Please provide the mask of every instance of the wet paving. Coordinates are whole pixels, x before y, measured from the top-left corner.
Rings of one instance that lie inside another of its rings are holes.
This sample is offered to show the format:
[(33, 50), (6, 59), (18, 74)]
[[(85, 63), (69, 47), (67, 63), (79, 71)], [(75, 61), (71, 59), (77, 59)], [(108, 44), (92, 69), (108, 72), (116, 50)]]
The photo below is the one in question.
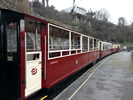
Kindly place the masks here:
[(107, 57), (95, 65), (92, 69), (92, 70), (87, 73), (80, 79), (74, 84), (66, 90), (66, 91), (56, 98), (54, 100), (92, 100), (133, 100), (133, 59), (130, 52), (118, 52), (120, 53), (116, 53), (110, 56), (98, 69), (90, 78), (90, 79), (86, 81), (84, 85), (76, 92), (77, 88), (81, 86), (81, 85), (101, 63), (102, 62), (106, 59), (107, 59)]

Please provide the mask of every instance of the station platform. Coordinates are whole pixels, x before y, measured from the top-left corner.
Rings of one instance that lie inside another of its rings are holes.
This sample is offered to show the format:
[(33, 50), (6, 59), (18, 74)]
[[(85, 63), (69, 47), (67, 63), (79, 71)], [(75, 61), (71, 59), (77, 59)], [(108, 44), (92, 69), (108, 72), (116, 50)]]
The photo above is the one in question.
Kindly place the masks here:
[(95, 65), (77, 80), (73, 83), (52, 100), (133, 100), (133, 60), (130, 52), (126, 52), (122, 51), (111, 55), (103, 59)]

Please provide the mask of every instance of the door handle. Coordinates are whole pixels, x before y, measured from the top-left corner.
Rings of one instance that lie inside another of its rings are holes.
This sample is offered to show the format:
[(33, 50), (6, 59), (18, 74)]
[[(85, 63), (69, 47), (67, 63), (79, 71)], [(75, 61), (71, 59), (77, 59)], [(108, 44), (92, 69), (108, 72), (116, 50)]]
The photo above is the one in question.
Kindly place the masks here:
[(42, 62), (39, 62), (39, 64), (42, 64)]

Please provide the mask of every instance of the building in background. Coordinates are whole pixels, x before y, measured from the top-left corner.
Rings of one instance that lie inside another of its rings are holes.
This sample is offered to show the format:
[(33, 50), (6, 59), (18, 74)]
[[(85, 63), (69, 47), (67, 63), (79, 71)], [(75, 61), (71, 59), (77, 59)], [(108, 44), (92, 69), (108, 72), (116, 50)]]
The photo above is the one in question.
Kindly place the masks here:
[[(72, 15), (75, 21), (75, 24), (78, 25), (80, 23), (85, 23), (89, 25), (91, 25), (90, 19), (93, 18), (94, 13), (92, 16), (92, 13), (88, 13), (86, 9), (82, 7), (80, 7), (76, 5), (75, 5)], [(74, 7), (70, 7), (63, 10), (64, 11), (68, 13), (71, 13), (73, 8)]]
[[(83, 22), (81, 23), (86, 23), (87, 14), (87, 10), (83, 8), (76, 5), (75, 4), (74, 10), (72, 14), (73, 17), (76, 22), (76, 24), (80, 23)], [(64, 12), (71, 13), (71, 11), (73, 8), (73, 7), (70, 7), (63, 10), (66, 11)]]

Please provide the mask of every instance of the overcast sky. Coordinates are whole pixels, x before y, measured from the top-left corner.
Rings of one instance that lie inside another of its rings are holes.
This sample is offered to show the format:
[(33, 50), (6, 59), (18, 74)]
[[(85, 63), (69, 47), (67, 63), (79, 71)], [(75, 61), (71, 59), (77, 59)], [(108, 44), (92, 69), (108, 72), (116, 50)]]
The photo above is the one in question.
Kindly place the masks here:
[[(125, 17), (128, 23), (128, 24), (132, 24), (130, 23), (133, 22), (133, 0), (75, 0), (75, 5), (77, 5), (84, 8), (88, 11), (91, 8), (92, 11), (96, 11), (102, 9), (100, 8), (105, 8), (107, 11), (108, 9), (108, 11), (110, 15), (110, 21), (116, 24), (118, 23), (118, 18), (121, 17)], [(49, 5), (53, 5), (56, 9), (60, 11), (66, 8), (73, 6), (73, 0), (49, 0)]]

